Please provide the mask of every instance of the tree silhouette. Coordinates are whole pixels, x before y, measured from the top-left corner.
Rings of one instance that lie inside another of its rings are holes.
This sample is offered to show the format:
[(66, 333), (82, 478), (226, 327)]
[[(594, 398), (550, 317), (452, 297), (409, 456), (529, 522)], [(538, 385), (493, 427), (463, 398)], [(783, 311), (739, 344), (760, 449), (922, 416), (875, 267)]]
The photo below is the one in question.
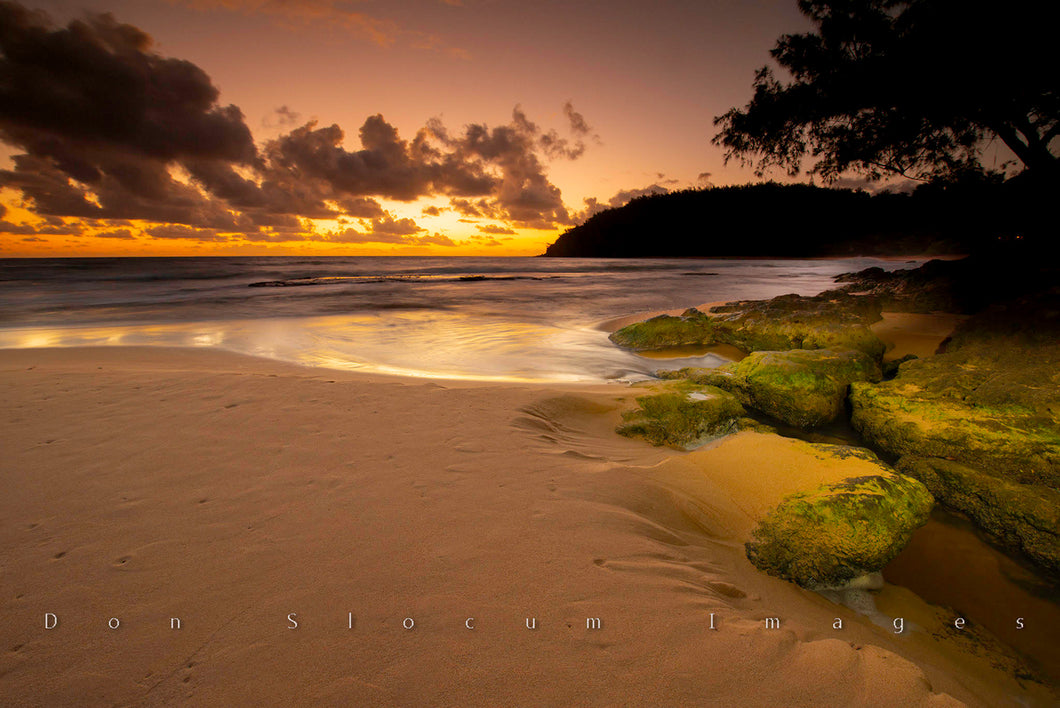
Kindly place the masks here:
[(1060, 132), (1060, 73), (1057, 69), (1056, 35), (1060, 28), (1060, 2), (961, 0), (798, 0), (799, 10), (813, 22), (817, 31), (780, 37), (770, 55), (792, 76), (785, 84), (766, 66), (755, 74), (753, 99), (742, 109), (734, 108), (713, 121), (720, 129), (712, 143), (726, 148), (726, 158), (754, 165), (759, 174), (775, 166), (797, 175), (807, 155), (815, 160), (811, 171), (831, 182), (848, 169), (875, 179), (889, 173), (926, 181), (990, 175), (1001, 177), (999, 166), (984, 167), (983, 150), (995, 139), (1001, 140), (1022, 163), (1024, 178), (1039, 184), (1054, 184), (1060, 174), (1056, 145)]

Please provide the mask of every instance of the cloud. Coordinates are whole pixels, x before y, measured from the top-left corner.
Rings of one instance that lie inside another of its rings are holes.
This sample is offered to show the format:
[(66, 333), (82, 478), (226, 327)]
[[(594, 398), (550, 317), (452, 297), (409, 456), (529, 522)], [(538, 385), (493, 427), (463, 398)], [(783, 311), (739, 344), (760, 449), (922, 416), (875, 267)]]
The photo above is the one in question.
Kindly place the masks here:
[(29, 224), (16, 224), (6, 220), (0, 220), (0, 233), (19, 235), (80, 235), (84, 232), (78, 224), (66, 224), (61, 220), (54, 222), (47, 220), (37, 225)]
[(613, 208), (624, 206), (634, 199), (641, 197), (668, 193), (668, 189), (658, 184), (653, 184), (647, 187), (638, 189), (621, 190), (611, 197), (608, 201), (608, 205)]
[(291, 128), (297, 125), (301, 122), (301, 114), (294, 111), (286, 105), (282, 105), (274, 110), (262, 120), (263, 127), (270, 128)]
[(484, 233), (498, 235), (516, 235), (515, 231), (509, 228), (491, 224), (487, 224), (485, 225), (478, 225), (477, 229)]
[(379, 203), (373, 199), (361, 197), (352, 197), (338, 200), (338, 206), (349, 216), (361, 218), (375, 218), (383, 215), (384, 211)]
[(111, 148), (124, 149), (146, 157), (170, 160), (188, 157), (220, 159), (246, 163), (254, 159), (256, 150), (239, 108), (217, 104), (219, 93), (204, 71), (190, 62), (162, 57), (150, 51), (151, 38), (136, 27), (118, 23), (109, 13), (72, 21), (66, 29), (51, 31), (44, 23), (44, 17), (10, 1), (0, 5), (0, 46), (4, 50), (0, 65), (0, 100), (3, 106), (0, 128), (6, 141), (40, 155), (50, 155), (71, 174), (85, 182), (97, 177), (98, 167), (89, 160), (91, 149)]
[(571, 131), (577, 135), (588, 136), (592, 133), (592, 129), (588, 124), (582, 114), (574, 110), (572, 101), (568, 100), (563, 107), (563, 111), (569, 122)]
[(436, 232), (432, 234), (423, 236), (387, 232), (383, 231), (360, 232), (354, 229), (344, 229), (346, 230), (327, 232), (321, 235), (321, 240), (334, 243), (360, 244), (371, 243), (380, 243), (416, 246), (435, 245), (450, 247), (458, 245), (448, 237)]
[(627, 204), (635, 198), (668, 193), (668, 189), (656, 183), (644, 188), (620, 190), (613, 195), (606, 203), (602, 203), (594, 197), (584, 199), (585, 208), (574, 216), (575, 220), (579, 224), (597, 213), (613, 208), (618, 208)]
[(32, 234), (36, 234), (37, 232), (35, 228), (26, 224), (17, 224), (4, 220), (0, 220), (0, 233), (17, 235)]
[(400, 236), (415, 234), (425, 230), (420, 227), (410, 218), (404, 218), (395, 220), (390, 213), (385, 213), (382, 217), (371, 220), (371, 234), (376, 235), (383, 234), (387, 235)]
[(431, 206), (424, 207), (421, 211), (422, 215), (427, 216), (436, 217), (441, 215), (445, 210), (436, 206), (431, 205)]
[(31, 12), (16, 3), (0, 2), (0, 140), (25, 152), (13, 157), (14, 170), (0, 170), (0, 184), (20, 190), (39, 214), (84, 217), (135, 218), (186, 223), (232, 221), (232, 216), (193, 187), (173, 180), (168, 167), (182, 162), (251, 165), (257, 160), (257, 151), (239, 108), (218, 104), (218, 91), (204, 72), (190, 62), (162, 57), (150, 51), (151, 38), (136, 27), (116, 22), (108, 13), (73, 21), (64, 29), (51, 29), (44, 14)]
[(450, 195), (452, 208), (463, 215), (486, 216), (536, 228), (550, 228), (571, 223), (559, 189), (549, 181), (541, 155), (574, 159), (584, 151), (541, 129), (516, 106), (509, 124), (493, 127), (482, 124), (468, 124), (460, 134), (451, 134), (439, 120), (432, 120), (409, 141), (402, 139), (395, 128), (379, 114), (369, 117), (359, 130), (360, 150), (345, 149), (345, 132), (337, 125), (322, 127), (312, 121), (268, 143), (263, 152), (266, 160), (263, 186), (299, 184), (317, 196), (318, 204), (337, 195), (368, 196), (409, 202), (425, 196)]
[(146, 229), (145, 233), (154, 238), (161, 239), (185, 239), (201, 241), (225, 241), (229, 239), (219, 234), (216, 229), (205, 229), (176, 224), (167, 224)]
[(136, 238), (129, 229), (117, 229), (115, 230), (98, 232), (91, 235), (95, 237), (114, 239), (130, 240)]
[[(574, 223), (558, 189), (547, 176), (548, 160), (579, 158), (593, 130), (569, 101), (563, 108), (572, 138), (540, 128), (516, 105), (509, 123), (495, 126), (474, 123), (452, 132), (437, 118), (406, 138), (380, 114), (369, 116), (357, 131), (353, 147), (340, 126), (308, 122), (257, 146), (239, 108), (222, 104), (210, 77), (194, 64), (154, 53), (149, 35), (106, 14), (90, 15), (57, 29), (43, 13), (30, 11), (15, 2), (0, 0), (0, 140), (22, 152), (12, 155), (12, 168), (0, 170), (0, 185), (21, 192), (22, 203), (39, 217), (145, 221), (205, 230), (189, 237), (214, 239), (216, 233), (248, 234), (255, 239), (302, 232), (301, 220), (347, 217), (373, 220), (372, 232), (409, 236), (424, 231), (410, 220), (396, 219), (384, 212), (379, 199), (408, 202), (427, 197), (449, 197), (451, 208), (461, 215), (494, 219), (516, 227), (550, 229)], [(203, 0), (198, 6), (322, 17), (329, 12), (350, 12), (343, 3), (319, 0), (303, 3), (272, 1)], [(274, 114), (276, 120), (291, 125), (299, 116), (284, 104)], [(441, 214), (440, 207), (427, 207), (424, 215)]]

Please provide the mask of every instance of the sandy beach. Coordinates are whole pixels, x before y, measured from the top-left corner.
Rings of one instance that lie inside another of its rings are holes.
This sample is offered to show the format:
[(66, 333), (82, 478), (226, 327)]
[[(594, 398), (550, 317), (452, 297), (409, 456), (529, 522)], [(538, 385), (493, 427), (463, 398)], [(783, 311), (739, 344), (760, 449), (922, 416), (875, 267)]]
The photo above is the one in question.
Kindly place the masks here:
[[(2, 427), (2, 557), (0, 700), (19, 705), (111, 704), (614, 705), (969, 705), (1048, 704), (1051, 696), (1042, 685), (1015, 679), (1003, 660), (946, 632), (947, 614), (892, 585), (879, 594), (876, 616), (859, 613), (753, 569), (741, 548), (755, 517), (798, 482), (836, 474), (804, 442), (747, 432), (686, 454), (615, 436), (614, 424), (636, 390), (616, 385), (506, 385), (390, 378), (301, 367), (211, 350), (148, 348), (86, 348), (0, 351), (0, 378), (6, 403)], [(906, 631), (896, 634), (888, 618), (905, 615)], [(45, 630), (47, 612), (59, 625)]]

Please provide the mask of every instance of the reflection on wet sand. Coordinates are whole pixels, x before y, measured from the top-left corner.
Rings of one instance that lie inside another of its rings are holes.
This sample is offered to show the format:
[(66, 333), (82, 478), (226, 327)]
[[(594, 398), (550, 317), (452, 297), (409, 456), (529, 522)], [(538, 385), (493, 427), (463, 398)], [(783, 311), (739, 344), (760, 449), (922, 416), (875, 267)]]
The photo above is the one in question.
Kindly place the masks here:
[(348, 315), (77, 327), (41, 327), (0, 330), (0, 348), (95, 346), (168, 346), (211, 347), (305, 365), (422, 377), (490, 381), (594, 382), (645, 379), (659, 368), (674, 369), (686, 366), (715, 367), (740, 356), (732, 347), (682, 348), (656, 358), (641, 356), (614, 347), (598, 328), (523, 322), (504, 317), (461, 312), (424, 310)]

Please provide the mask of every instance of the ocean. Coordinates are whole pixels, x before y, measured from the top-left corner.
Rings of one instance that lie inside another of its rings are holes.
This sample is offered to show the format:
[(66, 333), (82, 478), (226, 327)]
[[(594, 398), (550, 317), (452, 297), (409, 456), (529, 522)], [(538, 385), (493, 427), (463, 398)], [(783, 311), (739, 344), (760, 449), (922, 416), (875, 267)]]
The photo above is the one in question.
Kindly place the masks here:
[(814, 294), (834, 286), (834, 276), (876, 265), (889, 270), (918, 266), (870, 258), (814, 260), (606, 259), (370, 257), (193, 257), (153, 258), (0, 259), (0, 348), (119, 345), (206, 346), (306, 365), (427, 377), (484, 380), (589, 382), (641, 379), (661, 368), (720, 365), (724, 360), (710, 352), (663, 360), (647, 358), (613, 347), (599, 323), (622, 315), (682, 308), (719, 300), (758, 299), (789, 293)]

